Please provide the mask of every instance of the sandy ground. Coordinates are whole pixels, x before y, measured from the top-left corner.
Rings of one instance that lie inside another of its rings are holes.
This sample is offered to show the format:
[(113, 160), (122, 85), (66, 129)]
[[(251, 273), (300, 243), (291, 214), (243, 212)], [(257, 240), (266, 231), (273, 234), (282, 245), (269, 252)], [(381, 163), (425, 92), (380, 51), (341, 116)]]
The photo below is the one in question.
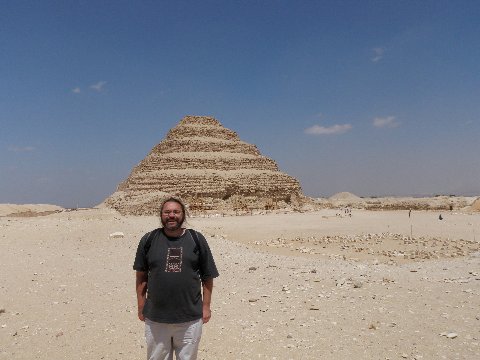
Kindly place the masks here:
[[(191, 218), (188, 225), (203, 232), (209, 241), (221, 275), (215, 282), (212, 321), (205, 326), (199, 359), (480, 359), (480, 214), (445, 213), (423, 212), (394, 211), (380, 212), (353, 210), (352, 216), (338, 215), (334, 209), (320, 212), (229, 217)], [(159, 224), (155, 217), (125, 217), (107, 209), (90, 209), (27, 217), (0, 216), (0, 359), (145, 359), (143, 324), (137, 318), (132, 264), (139, 237)], [(113, 232), (124, 232), (124, 238), (109, 237)]]

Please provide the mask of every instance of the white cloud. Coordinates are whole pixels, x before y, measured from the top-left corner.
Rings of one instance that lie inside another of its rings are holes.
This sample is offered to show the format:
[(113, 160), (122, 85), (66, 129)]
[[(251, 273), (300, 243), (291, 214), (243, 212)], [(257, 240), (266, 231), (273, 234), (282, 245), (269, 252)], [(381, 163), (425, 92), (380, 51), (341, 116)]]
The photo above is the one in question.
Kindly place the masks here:
[(372, 49), (373, 53), (373, 57), (371, 58), (372, 62), (376, 62), (380, 61), (383, 57), (384, 55), (385, 49), (380, 47), (377, 47)]
[(304, 130), (306, 134), (315, 135), (323, 135), (342, 134), (347, 132), (353, 128), (350, 124), (346, 124), (340, 125), (337, 124), (329, 127), (326, 127), (318, 125), (314, 125)]
[(10, 146), (9, 148), (8, 146), (8, 151), (15, 152), (25, 152), (34, 151), (35, 149), (35, 147), (31, 146), (20, 147), (14, 146)]
[(76, 87), (71, 90), (71, 91), (76, 94), (77, 94), (81, 93), (81, 89), (78, 87)]
[(107, 82), (105, 81), (100, 81), (90, 86), (91, 89), (97, 91), (97, 92), (101, 92), (102, 91), (104, 86), (105, 86)]
[(380, 118), (382, 117), (377, 117), (373, 119), (373, 126), (380, 128), (386, 127), (393, 128), (399, 126), (400, 124), (399, 122), (395, 121), (395, 117), (393, 116), (387, 116), (389, 117)]

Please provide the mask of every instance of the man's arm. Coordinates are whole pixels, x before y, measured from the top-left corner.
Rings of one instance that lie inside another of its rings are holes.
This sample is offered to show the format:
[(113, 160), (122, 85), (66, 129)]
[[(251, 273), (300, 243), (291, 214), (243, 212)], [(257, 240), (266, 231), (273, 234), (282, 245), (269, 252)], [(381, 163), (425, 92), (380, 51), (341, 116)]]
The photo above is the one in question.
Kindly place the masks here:
[(138, 318), (142, 321), (146, 320), (143, 314), (143, 309), (146, 301), (147, 285), (148, 273), (146, 272), (136, 271), (136, 291), (137, 295), (138, 313)]
[(203, 322), (204, 324), (208, 322), (210, 320), (211, 316), (211, 308), (210, 310), (211, 301), (213, 286), (213, 278), (209, 278), (202, 281), (203, 293)]

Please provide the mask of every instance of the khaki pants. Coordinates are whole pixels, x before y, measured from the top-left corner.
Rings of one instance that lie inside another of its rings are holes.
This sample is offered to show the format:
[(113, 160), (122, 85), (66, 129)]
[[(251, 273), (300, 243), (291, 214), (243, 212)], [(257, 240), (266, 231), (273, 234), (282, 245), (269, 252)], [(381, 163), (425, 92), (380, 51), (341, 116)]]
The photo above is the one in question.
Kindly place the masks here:
[(147, 346), (147, 360), (173, 360), (173, 355), (174, 351), (177, 360), (196, 360), (202, 332), (202, 327), (203, 323), (202, 319), (196, 320), (190, 322), (175, 324), (160, 323), (145, 319), (145, 335)]

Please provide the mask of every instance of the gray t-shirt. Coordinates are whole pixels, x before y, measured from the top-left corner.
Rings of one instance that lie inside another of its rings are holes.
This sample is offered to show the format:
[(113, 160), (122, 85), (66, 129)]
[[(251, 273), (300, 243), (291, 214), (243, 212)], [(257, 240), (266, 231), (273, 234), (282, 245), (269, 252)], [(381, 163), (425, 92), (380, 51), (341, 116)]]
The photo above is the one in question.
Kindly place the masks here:
[[(197, 232), (200, 250), (198, 249), (194, 240), (189, 231), (185, 231), (183, 235), (177, 238), (166, 237), (162, 229), (157, 229), (150, 233), (145, 234), (139, 242), (133, 267), (134, 270), (148, 273), (147, 288), (147, 299), (143, 311), (144, 316), (152, 321), (164, 323), (181, 323), (200, 319), (202, 315), (201, 279), (215, 278), (219, 275), (212, 255), (207, 242), (203, 235)], [(151, 233), (152, 235), (150, 246), (146, 253), (145, 245)]]

